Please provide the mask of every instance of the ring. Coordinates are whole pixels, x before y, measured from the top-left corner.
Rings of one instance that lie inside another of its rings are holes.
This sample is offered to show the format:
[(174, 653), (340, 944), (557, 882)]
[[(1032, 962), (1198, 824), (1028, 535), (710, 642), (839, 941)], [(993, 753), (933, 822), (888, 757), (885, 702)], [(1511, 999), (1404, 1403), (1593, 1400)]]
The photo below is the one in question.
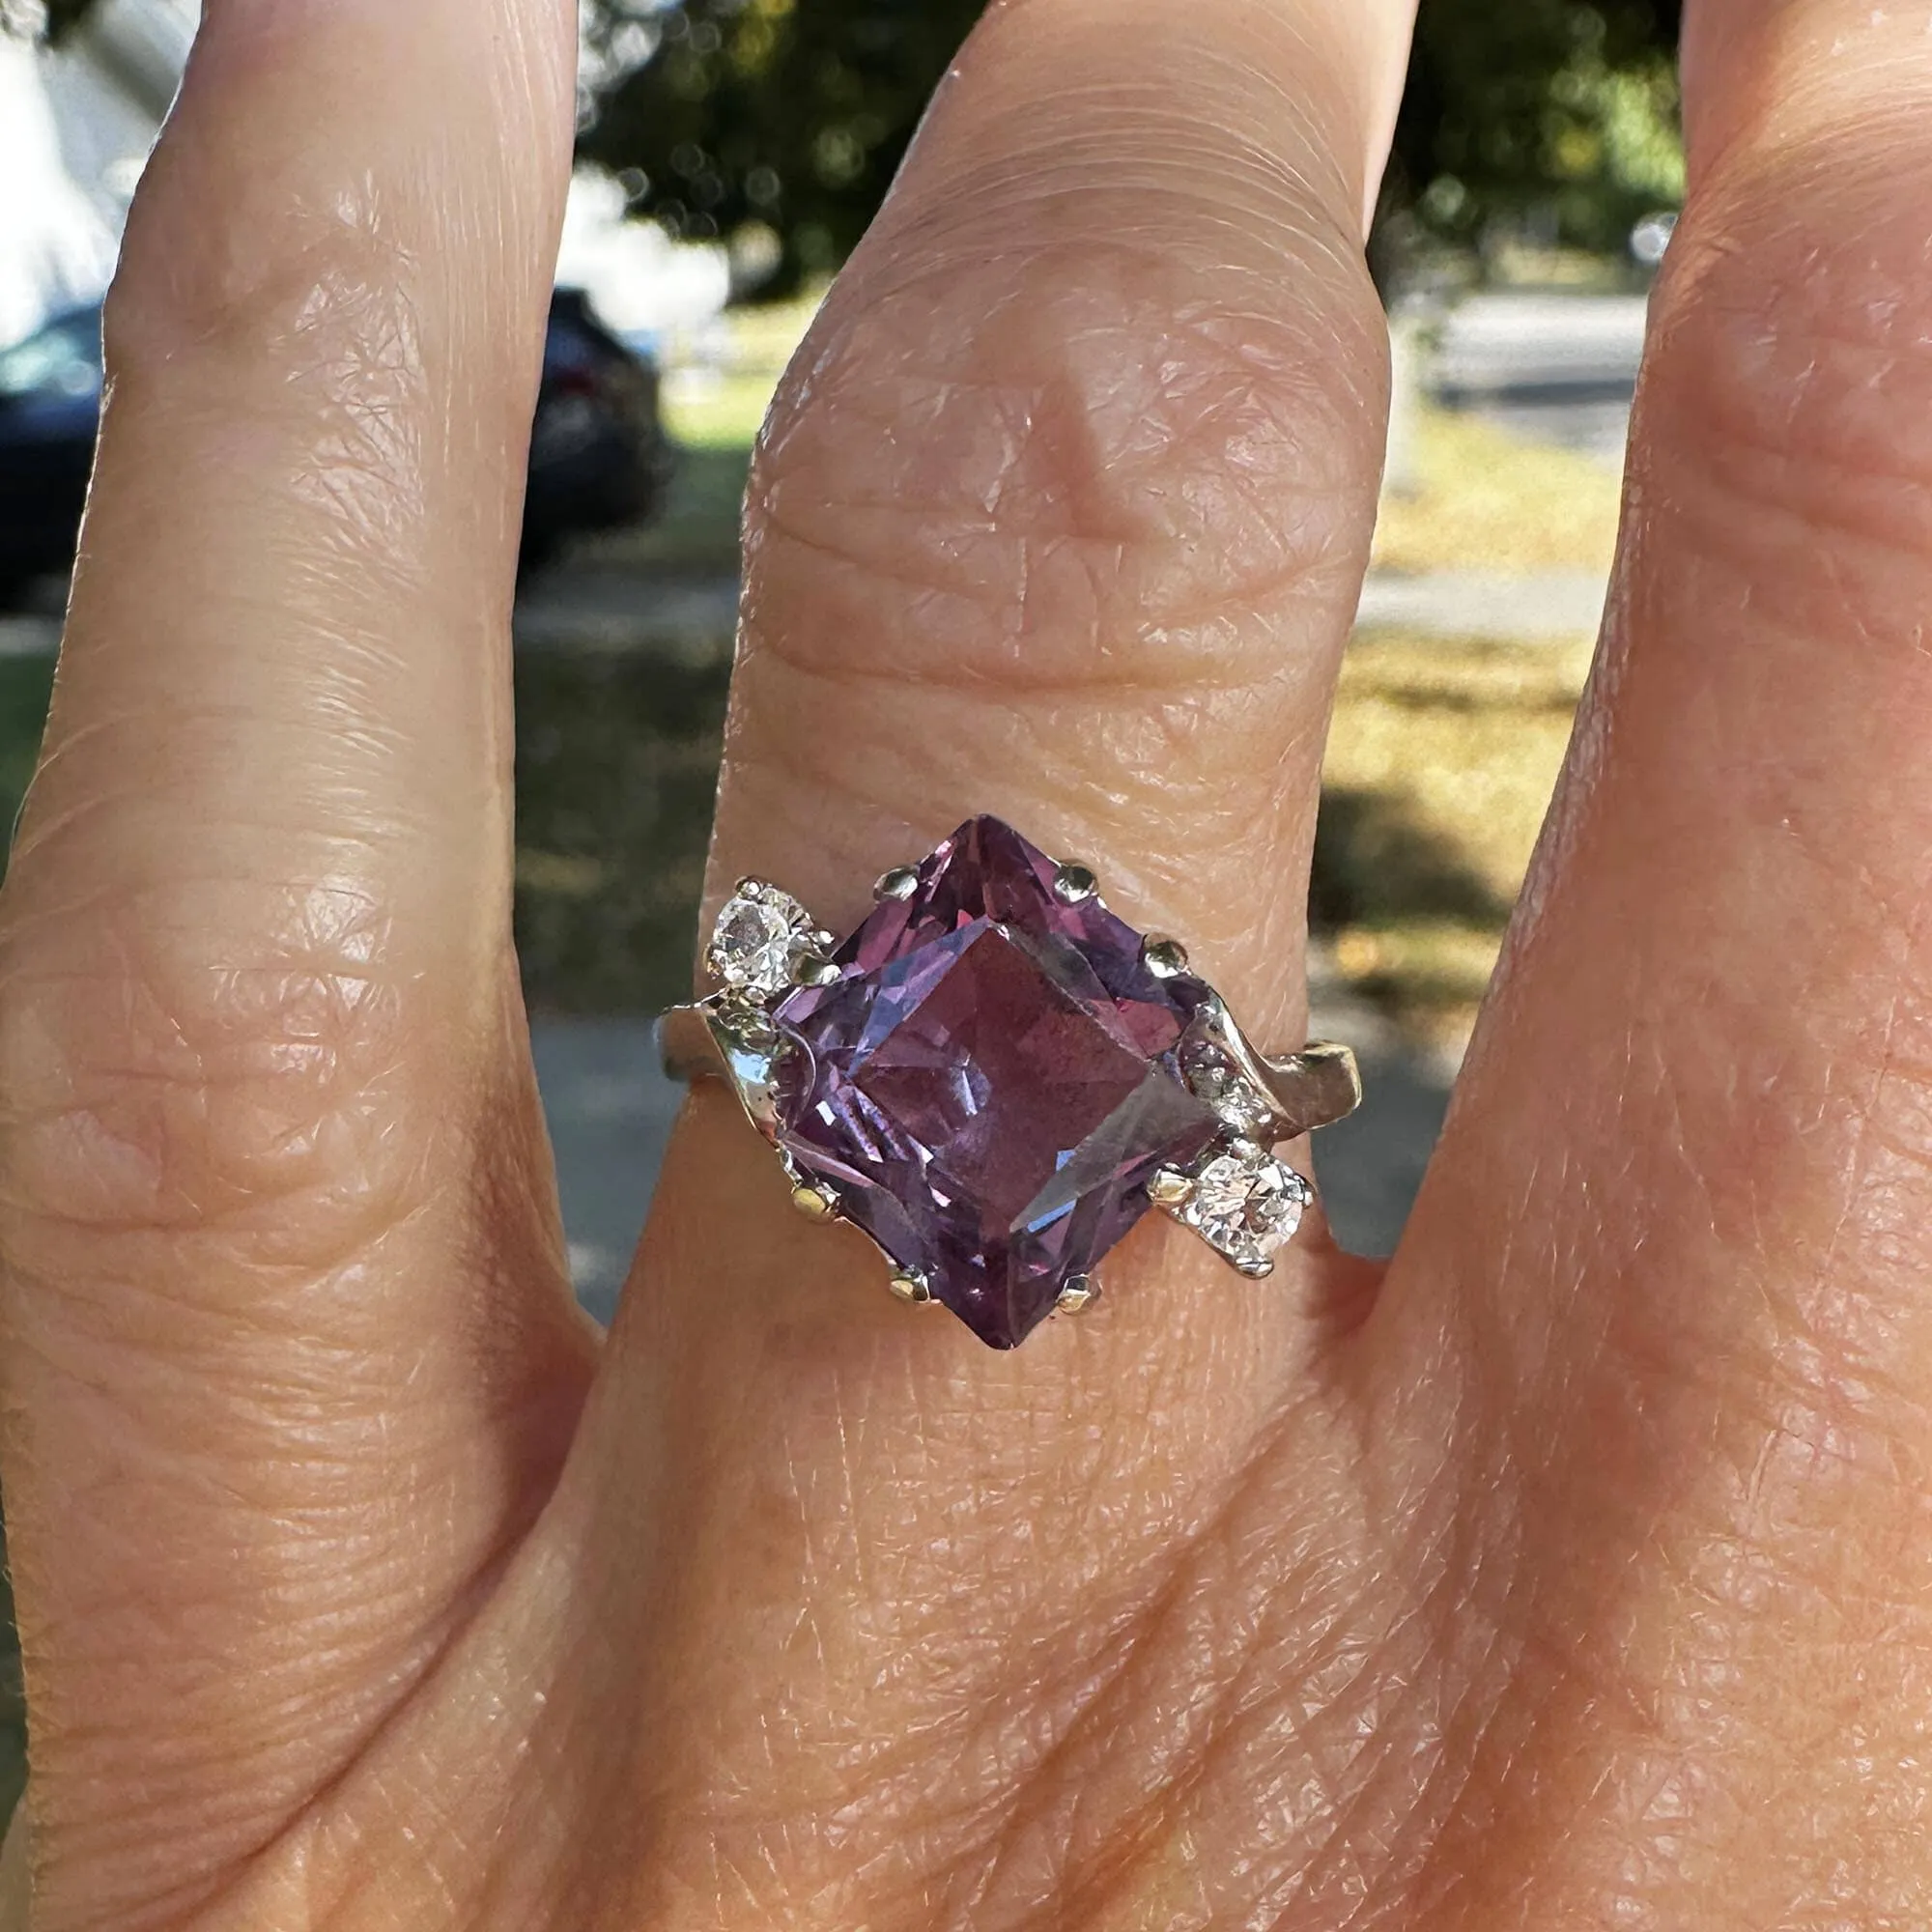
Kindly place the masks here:
[(783, 1164), (797, 1208), (817, 1221), (846, 1220), (867, 1235), (892, 1265), (891, 1288), (905, 1302), (947, 1306), (993, 1348), (1016, 1347), (1048, 1314), (1078, 1312), (1096, 1299), (1095, 1264), (1154, 1206), (1203, 1237), (1246, 1277), (1264, 1277), (1315, 1197), (1311, 1184), (1270, 1150), (1351, 1112), (1362, 1095), (1354, 1055), (1345, 1046), (1315, 1042), (1281, 1060), (1258, 1053), (1177, 940), (1138, 931), (1107, 908), (1090, 867), (1051, 859), (999, 819), (978, 816), (915, 866), (892, 869), (875, 883), (875, 908), (842, 945), (776, 885), (747, 877), (720, 911), (704, 961), (718, 991), (665, 1014), (658, 1025), (666, 1070), (675, 1079), (724, 1078)]

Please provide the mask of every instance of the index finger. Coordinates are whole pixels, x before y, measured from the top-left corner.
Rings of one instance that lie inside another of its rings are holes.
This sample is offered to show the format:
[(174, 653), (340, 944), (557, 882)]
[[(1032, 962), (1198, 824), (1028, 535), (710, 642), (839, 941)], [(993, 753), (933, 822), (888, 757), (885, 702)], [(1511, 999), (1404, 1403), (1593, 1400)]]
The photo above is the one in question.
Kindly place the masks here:
[(567, 1298), (509, 952), (508, 624), (520, 484), (571, 133), (575, 11), (560, 0), (211, 0), (180, 103), (144, 181), (107, 316), (108, 405), (48, 738), (5, 889), (0, 981), (7, 1516), (37, 1738), (34, 1800), (48, 1909), (96, 1923), (214, 1872), (327, 1776), (404, 1688), (433, 1631), (511, 1531), (559, 1457), (588, 1354)]

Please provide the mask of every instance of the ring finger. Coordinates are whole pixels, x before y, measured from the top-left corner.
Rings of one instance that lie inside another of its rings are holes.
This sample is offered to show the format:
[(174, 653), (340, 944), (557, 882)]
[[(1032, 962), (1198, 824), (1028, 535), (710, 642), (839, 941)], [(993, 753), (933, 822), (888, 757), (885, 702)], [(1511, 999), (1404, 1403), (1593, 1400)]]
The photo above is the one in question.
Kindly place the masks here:
[[(1305, 881), (1331, 680), (1354, 608), (1373, 518), (1383, 428), (1385, 331), (1361, 257), (1363, 218), (1402, 75), (1406, 9), (1214, 5), (1182, 20), (1152, 1), (1039, 0), (994, 10), (960, 60), (874, 233), (829, 301), (766, 428), (753, 486), (743, 633), (713, 870), (713, 905), (741, 872), (780, 881), (838, 931), (858, 923), (874, 875), (920, 856), (972, 812), (993, 811), (1051, 852), (1084, 857), (1134, 925), (1178, 933), (1266, 1049), (1300, 1042)], [(958, 1323), (895, 1305), (879, 1257), (852, 1230), (806, 1231), (770, 1154), (715, 1088), (688, 1109), (617, 1327), (576, 1477), (595, 1490), (597, 1588), (581, 1609), (601, 1643), (650, 1660), (638, 1779), (666, 1793), (696, 1855), (766, 1870), (772, 1842), (720, 1845), (702, 1769), (670, 1769), (674, 1738), (755, 1774), (733, 1806), (748, 1821), (838, 1810), (890, 1774), (886, 1738), (920, 1735), (918, 1790), (868, 1809), (876, 1847), (785, 1833), (783, 1883), (852, 1884), (872, 1862), (962, 1858), (925, 1801), (975, 1830), (1059, 1741), (1059, 1710), (1013, 1753), (983, 1750), (985, 1716), (1026, 1677), (1080, 1703), (1098, 1627), (1132, 1619), (1170, 1574), (1168, 1545), (1223, 1509), (1321, 1339), (1341, 1259), (1304, 1239), (1260, 1290), (1155, 1215), (1108, 1257), (1104, 1309), (994, 1356)], [(836, 1549), (843, 1608), (802, 1625), (799, 1582)], [(1024, 1653), (985, 1643), (984, 1591)]]

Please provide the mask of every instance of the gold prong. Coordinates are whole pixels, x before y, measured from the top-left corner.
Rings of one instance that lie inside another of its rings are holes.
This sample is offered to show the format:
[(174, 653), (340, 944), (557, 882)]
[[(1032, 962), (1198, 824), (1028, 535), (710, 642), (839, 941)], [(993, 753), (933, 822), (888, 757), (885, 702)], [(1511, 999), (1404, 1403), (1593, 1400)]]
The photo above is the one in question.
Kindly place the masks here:
[(825, 1183), (802, 1180), (792, 1188), (790, 1199), (794, 1208), (807, 1218), (822, 1223), (836, 1219), (839, 1211), (838, 1198)]
[(1077, 1314), (1090, 1307), (1100, 1297), (1100, 1288), (1091, 1277), (1082, 1275), (1069, 1278), (1057, 1297), (1056, 1308), (1058, 1312), (1070, 1315)]
[(918, 888), (919, 876), (915, 868), (906, 867), (893, 867), (879, 876), (873, 887), (874, 898), (880, 901), (893, 900), (903, 901), (909, 899)]
[(840, 977), (839, 968), (820, 952), (808, 952), (799, 955), (793, 967), (793, 978), (801, 987), (822, 987), (835, 981)]
[(1179, 941), (1166, 936), (1150, 934), (1143, 943), (1142, 957), (1149, 970), (1158, 979), (1167, 980), (1186, 973), (1189, 966), (1189, 957), (1185, 949)]
[(1147, 1188), (1150, 1199), (1157, 1205), (1168, 1208), (1183, 1206), (1192, 1194), (1195, 1184), (1192, 1178), (1179, 1170), (1168, 1166), (1157, 1170), (1149, 1179)]
[(1097, 878), (1092, 868), (1083, 862), (1069, 860), (1059, 864), (1053, 887), (1056, 897), (1066, 905), (1076, 905), (1094, 897), (1098, 890)]
[(912, 1305), (928, 1305), (935, 1301), (925, 1276), (917, 1269), (900, 1269), (894, 1273), (889, 1282), (890, 1291), (902, 1301)]

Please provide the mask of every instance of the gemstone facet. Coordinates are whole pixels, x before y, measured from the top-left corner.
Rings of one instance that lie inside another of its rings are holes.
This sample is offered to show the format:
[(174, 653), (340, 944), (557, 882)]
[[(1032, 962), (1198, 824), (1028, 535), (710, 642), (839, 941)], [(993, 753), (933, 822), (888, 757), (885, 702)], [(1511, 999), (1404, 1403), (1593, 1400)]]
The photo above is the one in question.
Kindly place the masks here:
[(813, 932), (812, 922), (798, 901), (778, 889), (754, 880), (743, 881), (719, 913), (705, 960), (712, 974), (726, 986), (767, 999), (791, 986), (798, 960), (810, 952)]
[(1261, 1273), (1295, 1232), (1314, 1192), (1303, 1178), (1256, 1143), (1236, 1142), (1212, 1155), (1194, 1171), (1192, 1191), (1176, 1211), (1179, 1218), (1238, 1266)]
[(834, 956), (838, 979), (792, 992), (773, 1012), (791, 1049), (779, 1064), (777, 1141), (804, 1174), (833, 1189), (842, 1213), (869, 1234), (906, 1278), (920, 1280), (992, 1347), (1014, 1347), (1150, 1208), (1147, 1179), (1165, 1165), (1191, 1168), (1224, 1128), (1213, 1105), (1190, 1088), (1179, 1062), (1183, 1037), (1208, 988), (1184, 971), (1162, 979), (1142, 958), (1143, 936), (1106, 909), (1096, 893), (1067, 901), (1059, 866), (1003, 823), (985, 816), (969, 821), (918, 867), (917, 885), (905, 897), (886, 897)]

